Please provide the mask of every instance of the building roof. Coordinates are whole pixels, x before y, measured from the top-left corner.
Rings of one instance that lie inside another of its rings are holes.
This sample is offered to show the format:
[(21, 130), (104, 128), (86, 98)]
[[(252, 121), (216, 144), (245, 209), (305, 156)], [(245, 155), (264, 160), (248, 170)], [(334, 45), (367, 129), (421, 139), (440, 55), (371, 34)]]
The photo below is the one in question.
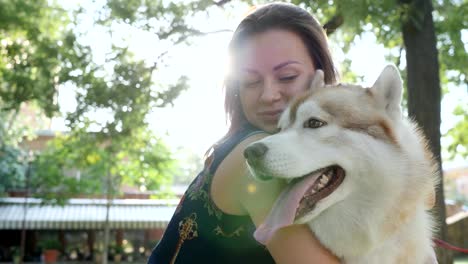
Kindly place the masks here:
[[(22, 229), (23, 225), (27, 229), (62, 229), (78, 229), (82, 230), (95, 229), (103, 229), (106, 219), (106, 199), (71, 199), (64, 206), (56, 205), (43, 205), (41, 199), (27, 198), (0, 198), (0, 230), (9, 229)], [(156, 200), (134, 199), (114, 199), (111, 204), (109, 214), (110, 229), (153, 229), (166, 227), (175, 210), (178, 200)]]

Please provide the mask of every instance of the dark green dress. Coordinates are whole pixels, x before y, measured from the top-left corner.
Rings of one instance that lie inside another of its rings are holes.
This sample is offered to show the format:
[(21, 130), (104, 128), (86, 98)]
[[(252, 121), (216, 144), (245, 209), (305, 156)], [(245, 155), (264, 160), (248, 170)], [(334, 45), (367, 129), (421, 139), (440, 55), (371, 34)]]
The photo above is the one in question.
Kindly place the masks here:
[(209, 192), (214, 173), (221, 162), (235, 146), (247, 137), (261, 131), (250, 125), (246, 125), (227, 139), (215, 146), (211, 154), (205, 162), (204, 168), (190, 185), (181, 200), (161, 240), (154, 249), (148, 261), (151, 264), (194, 263), (238, 263), (243, 264), (254, 263), (258, 264), (275, 262), (265, 247), (257, 242), (253, 237), (255, 226), (249, 216), (240, 216), (223, 213), (214, 203)]

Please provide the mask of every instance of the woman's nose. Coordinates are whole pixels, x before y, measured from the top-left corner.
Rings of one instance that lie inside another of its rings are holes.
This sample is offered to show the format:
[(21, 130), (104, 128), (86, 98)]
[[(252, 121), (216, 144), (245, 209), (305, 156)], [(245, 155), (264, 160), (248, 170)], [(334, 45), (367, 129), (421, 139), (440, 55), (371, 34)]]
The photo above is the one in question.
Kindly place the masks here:
[(265, 81), (264, 84), (263, 90), (260, 99), (265, 102), (273, 102), (278, 100), (281, 99), (281, 91), (279, 85), (273, 81)]

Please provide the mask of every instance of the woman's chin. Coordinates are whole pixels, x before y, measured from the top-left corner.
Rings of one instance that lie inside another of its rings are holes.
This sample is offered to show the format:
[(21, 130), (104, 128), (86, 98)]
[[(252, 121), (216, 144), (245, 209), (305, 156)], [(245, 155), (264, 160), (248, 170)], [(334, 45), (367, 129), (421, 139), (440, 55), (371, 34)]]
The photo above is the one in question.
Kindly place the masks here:
[(278, 132), (277, 122), (264, 122), (258, 127), (260, 128), (266, 132), (270, 133), (274, 133)]

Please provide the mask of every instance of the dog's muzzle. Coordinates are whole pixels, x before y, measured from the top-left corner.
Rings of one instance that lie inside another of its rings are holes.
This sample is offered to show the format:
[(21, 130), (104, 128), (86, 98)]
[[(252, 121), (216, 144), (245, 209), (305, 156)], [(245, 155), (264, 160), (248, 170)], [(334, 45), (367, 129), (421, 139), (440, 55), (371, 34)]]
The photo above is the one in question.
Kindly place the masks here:
[(256, 162), (262, 159), (268, 150), (268, 147), (263, 143), (258, 142), (251, 145), (244, 150), (244, 157), (249, 161)]
[[(263, 143), (259, 142), (252, 144), (245, 149), (243, 153), (245, 158), (246, 158), (248, 165), (256, 171), (259, 169), (261, 169), (262, 165), (265, 155), (268, 151), (268, 147)], [(272, 179), (272, 177), (264, 174), (262, 173), (255, 173), (257, 178), (261, 179), (262, 180), (268, 180)]]

